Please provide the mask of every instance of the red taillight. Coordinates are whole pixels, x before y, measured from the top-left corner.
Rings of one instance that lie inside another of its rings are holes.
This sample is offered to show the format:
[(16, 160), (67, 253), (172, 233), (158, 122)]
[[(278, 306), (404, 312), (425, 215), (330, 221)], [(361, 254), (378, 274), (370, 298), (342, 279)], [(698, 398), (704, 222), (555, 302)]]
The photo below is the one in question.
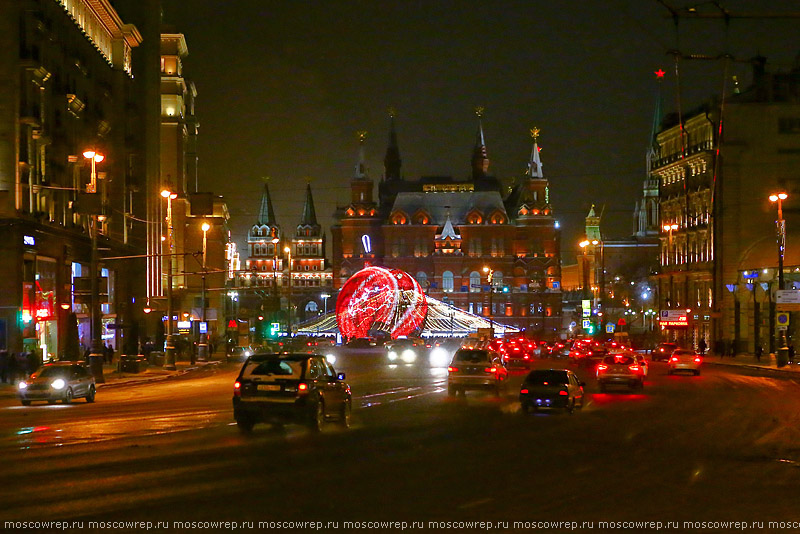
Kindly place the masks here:
[(677, 357), (673, 357), (669, 360), (672, 362), (677, 362), (678, 360), (678, 358)]
[(629, 370), (637, 372), (641, 370), (640, 369), (639, 365), (635, 364), (629, 366)]
[(312, 343), (310, 342), (307, 343), (308, 346), (312, 346)]
[(457, 372), (460, 370), (457, 367), (449, 366), (448, 367), (448, 372)]
[(603, 371), (607, 370), (608, 366), (603, 364), (601, 364), (597, 366), (597, 371)]
[(492, 367), (491, 368), (487, 368), (483, 371), (485, 372), (490, 373), (495, 373), (497, 372), (497, 368), (496, 367)]
[(308, 384), (304, 383), (300, 383), (298, 386), (298, 392), (301, 393), (307, 393), (308, 391)]
[(529, 390), (527, 389), (521, 389), (520, 392), (522, 394), (528, 394), (529, 392)]
[(238, 381), (237, 380), (234, 384), (234, 396), (241, 396), (241, 383)]
[(701, 358), (699, 357), (695, 357), (694, 360), (694, 362), (699, 363), (701, 363)]
[(568, 392), (563, 390), (561, 391), (559, 391), (559, 395), (563, 396), (567, 396), (568, 394)]
[(524, 357), (525, 360), (528, 360), (529, 358), (528, 354), (527, 356), (526, 354)]

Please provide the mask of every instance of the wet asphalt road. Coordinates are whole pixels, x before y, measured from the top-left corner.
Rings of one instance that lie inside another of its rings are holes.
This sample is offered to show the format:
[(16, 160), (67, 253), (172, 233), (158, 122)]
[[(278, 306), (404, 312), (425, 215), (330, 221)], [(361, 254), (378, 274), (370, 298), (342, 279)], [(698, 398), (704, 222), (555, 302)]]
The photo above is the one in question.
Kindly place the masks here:
[[(387, 366), (380, 353), (340, 355), (336, 368), (346, 372), (354, 394), (354, 427), (347, 432), (332, 424), (319, 435), (292, 425), (281, 431), (258, 425), (252, 435), (242, 435), (233, 424), (231, 407), (232, 383), (238, 368), (232, 364), (181, 378), (145, 385), (101, 388), (95, 404), (21, 406), (12, 400), (0, 400), (0, 520), (23, 520), (268, 521), (310, 520), (343, 522), (381, 520), (404, 521), (593, 521), (597, 532), (599, 521), (764, 521), (800, 521), (800, 385), (796, 380), (725, 367), (706, 366), (701, 376), (667, 376), (665, 364), (653, 364), (643, 392), (600, 394), (593, 379), (578, 371), (587, 384), (587, 407), (574, 415), (555, 414), (522, 415), (514, 396), (523, 375), (514, 374), (508, 398), (471, 391), (464, 399), (445, 396), (446, 370), (421, 366)], [(547, 359), (537, 365), (559, 367), (565, 362)]]

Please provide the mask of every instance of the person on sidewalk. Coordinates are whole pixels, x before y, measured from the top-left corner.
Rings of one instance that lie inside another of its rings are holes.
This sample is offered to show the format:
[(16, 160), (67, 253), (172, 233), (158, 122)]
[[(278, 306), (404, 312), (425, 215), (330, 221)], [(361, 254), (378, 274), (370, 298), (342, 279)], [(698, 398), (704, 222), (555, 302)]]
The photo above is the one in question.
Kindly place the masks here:
[(760, 363), (763, 350), (763, 349), (760, 345), (755, 347), (755, 355), (758, 362)]
[(790, 343), (788, 347), (788, 361), (790, 364), (794, 363), (795, 350), (793, 344)]
[(698, 344), (698, 348), (701, 355), (701, 356), (704, 355), (707, 347), (706, 343), (705, 338), (701, 338)]

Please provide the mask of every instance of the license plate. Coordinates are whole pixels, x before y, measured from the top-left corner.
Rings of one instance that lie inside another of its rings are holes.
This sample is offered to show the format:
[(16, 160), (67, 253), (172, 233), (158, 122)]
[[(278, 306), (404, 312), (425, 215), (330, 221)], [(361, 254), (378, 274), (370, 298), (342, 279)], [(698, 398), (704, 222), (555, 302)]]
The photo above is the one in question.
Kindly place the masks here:
[(265, 385), (258, 385), (257, 388), (258, 391), (278, 391), (282, 390), (280, 385), (275, 385), (267, 384)]

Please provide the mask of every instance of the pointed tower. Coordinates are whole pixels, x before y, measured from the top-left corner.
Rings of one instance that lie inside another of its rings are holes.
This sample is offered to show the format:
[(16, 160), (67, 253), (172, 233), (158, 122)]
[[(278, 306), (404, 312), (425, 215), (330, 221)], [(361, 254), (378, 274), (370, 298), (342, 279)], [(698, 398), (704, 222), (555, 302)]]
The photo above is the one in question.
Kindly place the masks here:
[(516, 213), (518, 221), (535, 217), (539, 218), (553, 216), (549, 195), (549, 181), (544, 177), (540, 155), (540, 148), (538, 144), (539, 129), (535, 127), (529, 131), (533, 139), (533, 145), (532, 150), (525, 173), (525, 177), (515, 185), (506, 202), (507, 210), (511, 213)]
[[(295, 297), (306, 293), (317, 294), (320, 287), (329, 287), (332, 282), (332, 270), (326, 269), (325, 258), (325, 236), (317, 221), (310, 183), (306, 187), (306, 197), (300, 222), (296, 228), (296, 232), (291, 242), (292, 260), (290, 268), (293, 287), (297, 287)], [(318, 296), (314, 296), (315, 301)]]
[(591, 242), (594, 241), (602, 241), (600, 229), (601, 216), (597, 216), (595, 212), (595, 205), (592, 203), (590, 210), (585, 219), (585, 232), (587, 240)]
[(402, 161), (400, 155), (395, 127), (395, 113), (393, 109), (390, 109), (390, 128), (388, 144), (384, 160), (384, 181), (397, 181), (401, 180), (401, 169)]
[(306, 197), (301, 218), (300, 223), (297, 227), (297, 236), (318, 236), (321, 231), (321, 227), (317, 221), (310, 183), (308, 183), (306, 191)]
[(661, 128), (662, 116), (662, 87), (664, 71), (659, 69), (656, 73), (657, 89), (652, 126), (649, 141), (649, 145), (646, 152), (646, 174), (643, 184), (643, 198), (638, 202), (634, 212), (634, 237), (641, 238), (658, 236), (660, 232), (659, 209), (659, 179), (652, 172), (653, 165), (659, 156), (657, 136)]
[(368, 175), (365, 160), (365, 152), (364, 147), (367, 131), (359, 131), (357, 134), (359, 141), (359, 145), (358, 160), (355, 166), (353, 178), (351, 180), (351, 202), (357, 204), (372, 203), (373, 191), (373, 183)]
[(484, 108), (478, 107), (475, 112), (478, 118), (478, 128), (476, 136), (476, 140), (472, 155), (472, 178), (476, 181), (484, 179), (488, 176), (488, 171), (490, 162), (486, 146), (482, 124), (482, 119)]
[[(265, 182), (257, 222), (249, 229), (247, 238), (248, 248), (248, 257), (246, 261), (246, 269), (256, 273), (255, 283), (262, 285), (267, 285), (267, 277), (275, 277), (275, 271), (281, 268), (280, 263), (276, 262), (276, 257), (280, 255), (280, 243), (282, 239), (282, 233), (275, 216), (268, 184)], [(269, 278), (269, 285), (272, 285), (272, 278)]]
[(449, 212), (446, 221), (440, 234), (436, 234), (434, 239), (435, 249), (435, 254), (458, 255), (462, 255), (462, 236), (454, 229)]

